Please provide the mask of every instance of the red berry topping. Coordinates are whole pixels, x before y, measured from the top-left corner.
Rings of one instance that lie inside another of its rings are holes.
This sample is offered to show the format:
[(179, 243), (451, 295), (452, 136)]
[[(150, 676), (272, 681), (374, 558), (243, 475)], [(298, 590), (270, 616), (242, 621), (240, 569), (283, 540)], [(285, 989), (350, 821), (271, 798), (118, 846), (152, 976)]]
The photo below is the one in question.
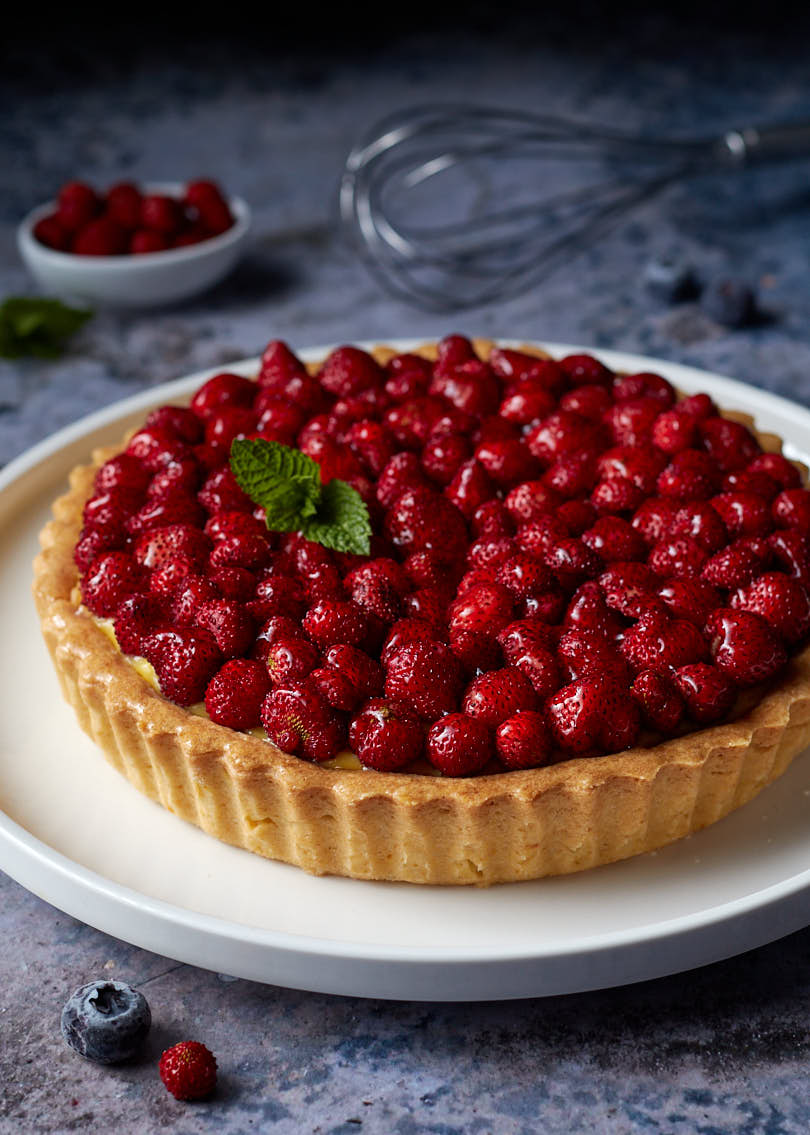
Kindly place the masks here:
[(472, 718), (463, 713), (451, 713), (434, 722), (427, 735), (426, 754), (428, 760), (446, 776), (465, 776), (479, 772), (493, 757), (493, 743), (491, 731), (481, 720)]
[(217, 1065), (215, 1057), (203, 1044), (193, 1041), (184, 1041), (163, 1052), (159, 1065), (160, 1077), (169, 1092), (178, 1100), (189, 1100), (206, 1098), (213, 1092), (216, 1082)]
[(801, 477), (798, 468), (781, 453), (759, 453), (748, 465), (748, 470), (753, 473), (764, 473), (774, 480), (783, 489), (791, 489), (800, 487)]
[(556, 743), (570, 755), (582, 757), (614, 752), (629, 748), (637, 741), (640, 725), (640, 714), (637, 704), (625, 687), (611, 677), (592, 676), (576, 680), (557, 692), (548, 702), (547, 713), (549, 726)]
[(191, 409), (199, 417), (206, 420), (222, 409), (236, 407), (251, 408), (255, 399), (257, 391), (256, 384), (245, 377), (228, 372), (222, 372), (207, 380), (194, 395), (191, 402)]
[(124, 600), (116, 610), (113, 626), (116, 638), (122, 653), (141, 656), (145, 639), (169, 621), (169, 606), (164, 597), (151, 593), (134, 593)]
[(498, 758), (509, 769), (524, 769), (542, 766), (549, 760), (552, 748), (551, 738), (543, 714), (530, 710), (523, 710), (502, 722), (497, 729), (495, 735), (495, 745)]
[(322, 600), (310, 607), (302, 622), (303, 629), (322, 649), (334, 644), (343, 643), (357, 646), (363, 643), (368, 633), (368, 619), (362, 607), (352, 601)]
[(794, 488), (781, 491), (774, 500), (772, 506), (773, 519), (776, 526), (782, 528), (797, 528), (804, 532), (810, 532), (810, 492), (804, 489)]
[(96, 193), (90, 186), (75, 180), (63, 185), (59, 192), (57, 216), (60, 224), (66, 232), (73, 233), (89, 223), (97, 214), (102, 206)]
[(627, 562), (646, 559), (647, 550), (643, 537), (625, 519), (613, 516), (605, 516), (598, 519), (593, 526), (582, 534), (582, 541), (606, 563), (617, 561)]
[(114, 615), (120, 604), (131, 594), (142, 590), (145, 581), (143, 569), (131, 555), (122, 551), (109, 551), (101, 554), (92, 562), (81, 582), (82, 600), (85, 606), (94, 614), (102, 617)]
[(736, 691), (733, 682), (716, 666), (706, 663), (697, 663), (677, 669), (674, 674), (674, 681), (683, 699), (688, 713), (695, 722), (701, 726), (712, 724), (726, 717), (736, 702)]
[(781, 640), (766, 620), (759, 615), (748, 611), (721, 608), (711, 614), (705, 624), (714, 664), (738, 686), (751, 686), (770, 679), (783, 668), (787, 660), (787, 655)]
[(520, 710), (538, 708), (538, 700), (533, 686), (518, 668), (508, 667), (500, 670), (491, 670), (474, 678), (468, 687), (463, 700), (463, 713), (481, 721), (493, 729)]
[(367, 702), (352, 720), (349, 735), (350, 744), (363, 765), (381, 771), (395, 771), (413, 763), (422, 756), (425, 738), (425, 725), (407, 704), (390, 698), (376, 698)]
[(448, 647), (438, 643), (421, 641), (404, 645), (389, 657), (386, 668), (385, 693), (388, 697), (401, 701), (422, 717), (432, 720), (455, 709), (458, 704), (462, 688), (462, 673), (460, 664)]
[(202, 700), (209, 681), (222, 664), (223, 659), (215, 638), (211, 632), (199, 627), (174, 627), (157, 631), (146, 638), (143, 644), (143, 654), (152, 664), (156, 671), (161, 691), (164, 696), (182, 706), (187, 706)]
[(266, 669), (260, 661), (243, 658), (238, 658), (227, 662), (213, 677), (206, 688), (204, 701), (209, 717), (214, 721), (235, 730), (247, 730), (259, 726), (261, 706), (270, 688), (270, 683)]
[(195, 622), (212, 633), (223, 656), (228, 659), (246, 655), (250, 649), (255, 637), (255, 627), (253, 619), (241, 604), (232, 600), (222, 599), (201, 601), (195, 612)]
[(316, 690), (305, 682), (290, 682), (272, 689), (266, 696), (261, 708), (261, 721), (269, 737), (283, 751), (317, 762), (331, 759), (345, 744), (346, 734), (344, 721)]
[(664, 672), (658, 669), (645, 669), (636, 674), (631, 691), (641, 711), (645, 723), (656, 732), (666, 735), (673, 733), (679, 725), (684, 715), (684, 701), (674, 681)]
[(796, 644), (810, 632), (810, 595), (803, 584), (781, 573), (769, 572), (759, 576), (746, 586), (742, 586), (731, 596), (730, 603), (733, 608), (748, 611), (761, 616), (787, 644)]
[(651, 669), (662, 669), (675, 668), (695, 662), (708, 660), (708, 646), (697, 627), (690, 621), (661, 616), (656, 613), (642, 615), (637, 623), (626, 631), (620, 648), (622, 654), (636, 672)]
[(306, 678), (320, 663), (320, 653), (312, 643), (298, 635), (292, 635), (288, 637), (277, 637), (268, 648), (265, 656), (266, 670), (273, 685), (283, 685)]
[(164, 251), (171, 246), (166, 236), (156, 230), (148, 229), (140, 229), (132, 233), (129, 239), (128, 250), (131, 254), (138, 255), (155, 252)]

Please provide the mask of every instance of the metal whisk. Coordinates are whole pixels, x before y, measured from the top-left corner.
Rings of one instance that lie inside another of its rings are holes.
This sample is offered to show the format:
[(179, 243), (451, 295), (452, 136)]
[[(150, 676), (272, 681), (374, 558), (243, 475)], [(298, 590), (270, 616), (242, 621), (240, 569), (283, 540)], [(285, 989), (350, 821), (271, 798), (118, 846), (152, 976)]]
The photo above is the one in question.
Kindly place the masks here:
[(456, 104), (406, 109), (378, 123), (348, 156), (340, 191), (340, 213), (370, 271), (391, 294), (419, 306), (444, 313), (518, 295), (593, 243), (629, 212), (677, 181), (698, 171), (738, 168), (752, 161), (810, 156), (810, 122), (730, 130), (718, 137), (691, 139), (652, 138), (541, 114)]

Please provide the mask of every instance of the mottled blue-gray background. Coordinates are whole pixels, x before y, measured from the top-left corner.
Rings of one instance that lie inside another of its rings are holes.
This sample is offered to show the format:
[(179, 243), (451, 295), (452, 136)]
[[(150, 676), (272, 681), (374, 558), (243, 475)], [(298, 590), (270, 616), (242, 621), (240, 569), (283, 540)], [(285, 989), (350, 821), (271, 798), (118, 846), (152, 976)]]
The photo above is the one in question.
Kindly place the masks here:
[[(334, 229), (336, 188), (346, 150), (375, 117), (409, 103), (471, 97), (505, 107), (529, 107), (652, 131), (711, 132), (735, 125), (810, 115), (807, 21), (787, 24), (778, 5), (746, 19), (729, 4), (707, 21), (689, 7), (673, 14), (636, 5), (603, 12), (582, 3), (545, 17), (517, 4), (401, 12), (402, 27), (346, 21), (346, 13), (305, 12), (287, 35), (272, 24), (238, 36), (222, 11), (206, 36), (182, 24), (104, 25), (20, 27), (8, 38), (0, 75), (0, 296), (34, 289), (16, 257), (13, 228), (21, 215), (73, 175), (93, 180), (218, 178), (253, 205), (256, 223), (251, 253), (230, 280), (198, 300), (171, 310), (95, 317), (59, 362), (0, 362), (0, 462), (87, 412), (170, 377), (258, 352), (269, 337), (282, 336), (295, 345), (460, 331), (553, 339), (641, 351), (718, 370), (803, 401), (810, 400), (810, 163), (682, 184), (629, 218), (614, 234), (520, 298), (448, 319), (422, 313), (381, 295)], [(498, 1005), (410, 1005), (325, 997), (264, 987), (180, 966), (107, 937), (57, 912), (0, 875), (0, 1131), (245, 1132), (399, 1133), (661, 1132), (667, 1135), (806, 1132), (810, 1126), (810, 1092), (807, 1086), (810, 931), (703, 971), (619, 990)], [(147, 1060), (112, 1072), (86, 1063), (62, 1047), (57, 1022), (62, 1001), (76, 985), (105, 974), (144, 985), (156, 1022)], [(690, 304), (668, 307), (650, 299), (640, 280), (650, 257), (673, 251), (693, 260), (704, 280), (732, 275), (755, 285), (769, 318), (753, 329), (727, 331)], [(171, 1100), (156, 1077), (155, 1060), (162, 1047), (187, 1035), (206, 1041), (220, 1059), (221, 1085), (213, 1102), (188, 1106)]]

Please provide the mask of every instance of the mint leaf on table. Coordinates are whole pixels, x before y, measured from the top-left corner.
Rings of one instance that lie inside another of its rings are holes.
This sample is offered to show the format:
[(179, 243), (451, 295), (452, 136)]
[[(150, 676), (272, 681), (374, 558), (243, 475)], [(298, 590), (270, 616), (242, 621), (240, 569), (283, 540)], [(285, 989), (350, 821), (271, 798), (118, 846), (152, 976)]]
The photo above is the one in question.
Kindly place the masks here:
[(32, 356), (49, 358), (58, 357), (63, 351), (65, 341), (83, 326), (93, 313), (87, 310), (71, 308), (58, 300), (39, 297), (9, 297), (0, 304), (0, 357), (13, 358)]
[(239, 438), (233, 441), (230, 452), (230, 465), (238, 484), (252, 501), (264, 509), (267, 528), (276, 531), (300, 531), (307, 539), (337, 551), (368, 555), (370, 550), (371, 526), (367, 508), (359, 493), (349, 484), (338, 479), (322, 485), (319, 464), (300, 451), (273, 441)]

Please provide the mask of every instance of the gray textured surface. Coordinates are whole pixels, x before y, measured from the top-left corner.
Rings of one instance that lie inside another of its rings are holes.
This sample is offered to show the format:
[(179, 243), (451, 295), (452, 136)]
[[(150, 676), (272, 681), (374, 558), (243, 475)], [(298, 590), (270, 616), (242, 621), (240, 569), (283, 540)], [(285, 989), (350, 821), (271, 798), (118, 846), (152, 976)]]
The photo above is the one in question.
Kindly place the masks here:
[[(637, 26), (634, 39), (585, 40), (558, 29), (549, 43), (536, 35), (411, 37), (339, 67), (324, 54), (269, 58), (248, 49), (237, 67), (226, 52), (138, 58), (124, 66), (46, 61), (19, 52), (8, 66), (0, 138), (5, 184), (0, 201), (0, 294), (31, 290), (14, 250), (14, 223), (30, 206), (77, 172), (102, 184), (121, 177), (181, 179), (209, 171), (252, 202), (257, 217), (253, 252), (231, 280), (200, 300), (176, 309), (133, 316), (99, 314), (59, 362), (0, 363), (0, 460), (4, 461), (87, 411), (196, 368), (255, 353), (273, 335), (297, 344), (460, 331), (558, 339), (635, 350), (705, 366), (806, 401), (810, 396), (810, 204), (806, 165), (679, 187), (629, 220), (605, 242), (520, 299), (450, 319), (423, 315), (381, 295), (331, 229), (335, 189), (345, 151), (373, 116), (410, 102), (469, 95), (506, 106), (529, 105), (627, 125), (708, 130), (747, 120), (810, 114), (804, 38), (712, 33), (649, 19)], [(111, 939), (62, 915), (1, 876), (0, 897), (0, 1131), (239, 1132), (522, 1133), (534, 1132), (799, 1133), (810, 1127), (807, 1079), (810, 931), (706, 970), (623, 990), (501, 1005), (401, 1005), (317, 996), (265, 987), (183, 967)], [(214, 1101), (190, 1106), (173, 1102), (157, 1079), (154, 1058), (116, 1071), (87, 1065), (63, 1047), (57, 1027), (60, 1005), (74, 987), (104, 973), (144, 985), (156, 1021), (150, 1053), (192, 1035), (208, 1043), (220, 1059), (221, 1085)], [(729, 333), (691, 307), (664, 308), (647, 298), (638, 281), (649, 256), (674, 248), (687, 252), (705, 276), (738, 274), (759, 285), (772, 321), (755, 329)]]

